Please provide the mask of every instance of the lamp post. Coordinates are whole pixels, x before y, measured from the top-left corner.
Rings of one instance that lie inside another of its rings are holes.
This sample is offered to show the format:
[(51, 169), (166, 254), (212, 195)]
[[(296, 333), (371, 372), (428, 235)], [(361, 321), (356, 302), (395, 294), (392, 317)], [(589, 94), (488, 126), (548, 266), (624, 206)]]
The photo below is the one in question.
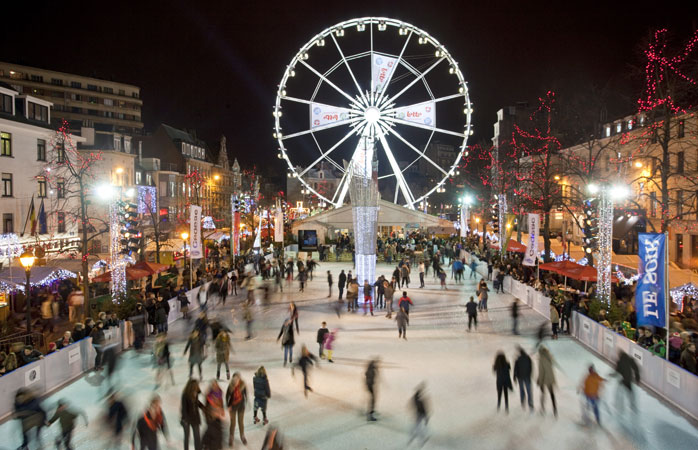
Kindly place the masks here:
[(30, 283), (31, 269), (35, 261), (35, 257), (32, 251), (25, 251), (20, 257), (21, 264), (25, 269), (26, 278), (25, 295), (25, 304), (26, 302), (25, 310), (27, 333), (31, 333), (31, 314), (30, 291)]
[[(181, 234), (181, 238), (182, 238), (185, 244), (184, 248), (185, 254), (185, 268), (186, 266), (186, 255), (187, 239), (189, 238), (189, 234), (186, 232), (182, 232)], [(192, 267), (191, 260), (190, 258), (189, 265), (189, 271), (190, 269), (189, 278), (189, 288), (191, 291), (192, 287)], [(189, 253), (191, 259), (191, 250)]]
[(598, 215), (599, 219), (598, 236), (598, 248), (599, 254), (597, 266), (597, 298), (606, 304), (610, 304), (612, 277), (611, 271), (612, 261), (612, 238), (614, 215), (614, 200), (624, 200), (628, 195), (628, 190), (626, 186), (618, 185), (610, 185), (606, 184), (600, 185), (591, 184), (588, 187), (590, 194), (599, 195), (599, 206)]

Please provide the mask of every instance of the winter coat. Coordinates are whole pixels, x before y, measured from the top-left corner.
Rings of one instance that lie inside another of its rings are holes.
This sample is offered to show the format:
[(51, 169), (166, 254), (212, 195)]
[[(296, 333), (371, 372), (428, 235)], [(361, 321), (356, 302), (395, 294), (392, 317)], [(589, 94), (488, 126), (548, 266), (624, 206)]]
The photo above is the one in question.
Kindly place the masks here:
[(223, 332), (218, 334), (215, 342), (216, 358), (218, 363), (225, 362), (229, 361), (229, 356), (231, 348), (231, 342), (229, 336), (227, 339), (222, 336), (227, 336), (227, 334)]
[(409, 311), (410, 305), (414, 305), (409, 297), (401, 297), (398, 302), (398, 309), (403, 308), (404, 308), (405, 312), (409, 313)]
[(466, 305), (466, 310), (468, 315), (473, 316), (477, 316), (477, 310), (478, 304), (474, 301), (469, 301)]
[(680, 361), (680, 365), (685, 369), (691, 373), (696, 374), (697, 363), (696, 359), (696, 355), (687, 348), (681, 353)]
[(293, 322), (289, 321), (283, 324), (277, 339), (281, 339), (282, 346), (289, 345), (293, 346), (295, 343), (294, 337)]
[(596, 372), (592, 372), (587, 375), (583, 384), (583, 390), (585, 395), (589, 398), (595, 399), (599, 397), (601, 386), (605, 380), (601, 377)]
[(241, 379), (238, 388), (241, 395), (239, 401), (235, 403), (234, 394), (234, 384), (233, 380), (229, 385), (226, 392), (225, 399), (227, 407), (231, 410), (235, 411), (244, 410), (245, 406), (247, 402), (247, 394), (246, 387), (243, 381)]
[(266, 376), (262, 376), (254, 375), (253, 379), (254, 397), (258, 399), (267, 399), (271, 397), (270, 387), (268, 379)]
[(183, 393), (181, 399), (181, 417), (182, 421), (188, 423), (186, 424), (199, 425), (201, 422), (200, 412), (199, 409), (203, 409), (204, 406), (201, 401), (197, 397), (192, 399), (192, 398), (187, 397), (186, 393)]
[(342, 273), (340, 273), (338, 280), (338, 288), (342, 289), (345, 287), (346, 283), (346, 278), (347, 280), (346, 274)]
[(499, 367), (494, 367), (493, 370), (496, 374), (497, 381), (497, 386), (501, 386), (508, 389), (512, 389), (512, 384), (510, 376), (510, 368), (511, 368), (509, 363), (505, 361), (503, 365)]
[(559, 314), (556, 307), (552, 304), (550, 307), (550, 320), (552, 324), (558, 324), (559, 322)]
[(324, 335), (324, 348), (327, 350), (332, 350), (333, 348), (333, 343), (335, 339), (335, 335), (333, 331), (332, 333), (329, 332)]
[(615, 370), (621, 376), (623, 385), (629, 388), (633, 381), (640, 383), (640, 374), (638, 366), (633, 357), (623, 352), (618, 359)]
[(185, 354), (189, 349), (189, 358), (188, 360), (190, 364), (199, 364), (203, 362), (204, 358), (204, 344), (199, 337), (194, 338), (190, 337), (188, 340), (184, 350)]
[(489, 290), (485, 282), (478, 287), (478, 293), (477, 291), (478, 299), (481, 300), (487, 300), (488, 298), (488, 292)]
[(514, 381), (518, 380), (525, 381), (530, 381), (532, 373), (532, 361), (528, 354), (522, 352), (518, 357), (515, 362), (513, 374)]
[(167, 322), (168, 316), (168, 315), (164, 306), (162, 306), (162, 302), (160, 302), (155, 310), (155, 323), (158, 324), (163, 324)]
[(105, 342), (105, 335), (103, 329), (99, 327), (94, 327), (90, 333), (90, 337), (92, 337), (92, 344), (95, 345), (103, 345)]
[(71, 334), (74, 341), (76, 342), (85, 338), (86, 337), (86, 333), (84, 327), (81, 327), (79, 330), (77, 326), (76, 326), (72, 332)]
[(319, 328), (317, 332), (316, 342), (319, 344), (322, 343), (324, 343), (325, 337), (325, 335), (329, 333), (329, 330), (326, 328)]
[(397, 324), (399, 328), (406, 328), (406, 327), (408, 323), (408, 317), (406, 313), (401, 309), (397, 312), (396, 318)]
[(384, 299), (392, 301), (393, 299), (394, 291), (393, 287), (389, 286), (391, 285), (389, 283), (388, 286), (383, 288), (384, 292)]
[(551, 389), (555, 386), (556, 382), (553, 367), (553, 360), (552, 356), (548, 353), (541, 352), (539, 355), (538, 374), (537, 383), (541, 388), (546, 387)]

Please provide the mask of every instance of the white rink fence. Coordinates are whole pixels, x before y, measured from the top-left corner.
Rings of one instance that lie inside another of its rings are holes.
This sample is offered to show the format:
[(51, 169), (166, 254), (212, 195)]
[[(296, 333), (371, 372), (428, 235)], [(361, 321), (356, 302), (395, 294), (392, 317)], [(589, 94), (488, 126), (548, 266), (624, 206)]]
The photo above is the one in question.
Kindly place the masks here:
[[(675, 364), (653, 354), (629, 339), (605, 327), (587, 316), (573, 312), (572, 323), (572, 336), (579, 342), (612, 364), (617, 360), (618, 351), (623, 350), (634, 358), (640, 370), (641, 384), (694, 419), (698, 421), (698, 377)], [(506, 276), (503, 283), (504, 290), (546, 318), (550, 317), (550, 299), (532, 287)], [(479, 260), (476, 271), (483, 277), (487, 277), (487, 263)], [(468, 253), (468, 258), (480, 259)]]
[[(47, 355), (42, 359), (18, 368), (0, 378), (0, 422), (6, 419), (13, 413), (15, 393), (21, 388), (30, 388), (38, 395), (43, 397), (59, 389), (94, 368), (96, 353), (92, 344), (92, 338), (88, 337)], [(133, 336), (130, 321), (121, 321), (119, 327), (105, 330), (106, 341), (104, 347), (115, 346), (118, 353), (133, 346)], [(178, 299), (174, 297), (168, 301), (170, 306), (170, 312), (168, 318), (168, 325), (183, 317)], [(186, 292), (190, 305), (190, 312), (199, 308), (198, 295), (201, 287), (197, 287)], [(203, 286), (208, 290), (209, 282)]]

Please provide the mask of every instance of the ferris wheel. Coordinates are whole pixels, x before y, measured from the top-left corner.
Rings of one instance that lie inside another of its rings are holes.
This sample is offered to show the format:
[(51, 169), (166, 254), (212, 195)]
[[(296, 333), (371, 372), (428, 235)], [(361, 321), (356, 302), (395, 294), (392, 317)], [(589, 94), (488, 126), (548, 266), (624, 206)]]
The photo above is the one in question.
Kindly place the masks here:
[[(326, 29), (311, 38), (292, 58), (284, 73), (278, 88), (274, 110), (274, 136), (279, 146), (279, 157), (285, 160), (289, 168), (288, 176), (297, 178), (308, 192), (336, 207), (344, 205), (349, 187), (351, 162), (360, 157), (367, 144), (374, 148), (379, 169), (377, 175), (380, 191), (392, 193), (394, 201), (413, 209), (434, 192), (442, 192), (447, 180), (457, 174), (461, 158), (466, 155), (467, 137), (472, 134), (471, 123), (472, 108), (467, 85), (457, 63), (443, 45), (428, 33), (408, 23), (388, 18), (367, 17), (344, 21)], [(337, 175), (334, 183), (327, 186), (318, 181), (318, 167), (325, 167)]]

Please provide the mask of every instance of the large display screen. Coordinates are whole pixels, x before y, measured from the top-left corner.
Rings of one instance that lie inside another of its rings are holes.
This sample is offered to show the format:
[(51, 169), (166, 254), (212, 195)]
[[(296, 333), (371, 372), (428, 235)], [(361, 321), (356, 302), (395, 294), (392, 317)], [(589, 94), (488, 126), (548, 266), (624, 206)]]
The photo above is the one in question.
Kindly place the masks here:
[(298, 243), (300, 251), (316, 251), (318, 246), (317, 233), (315, 230), (298, 230)]

